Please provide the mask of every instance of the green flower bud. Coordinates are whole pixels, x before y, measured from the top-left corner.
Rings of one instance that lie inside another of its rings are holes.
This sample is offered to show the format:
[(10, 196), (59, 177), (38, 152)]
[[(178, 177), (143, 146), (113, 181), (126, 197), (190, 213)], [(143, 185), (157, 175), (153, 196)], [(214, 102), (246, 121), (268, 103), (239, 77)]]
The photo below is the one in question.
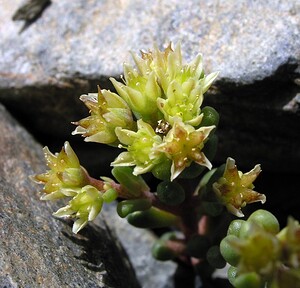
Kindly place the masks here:
[(149, 72), (148, 75), (142, 75), (135, 69), (129, 65), (125, 63), (124, 67), (125, 85), (117, 81), (113, 78), (110, 79), (115, 88), (121, 97), (126, 101), (136, 117), (138, 119), (142, 118), (143, 120), (149, 122), (153, 124), (158, 121), (158, 117), (157, 117), (160, 113), (157, 106), (156, 101), (162, 94), (161, 90), (154, 72)]
[(207, 252), (210, 247), (211, 244), (209, 238), (203, 235), (193, 235), (189, 240), (187, 244), (187, 254), (193, 257), (198, 258), (203, 258), (205, 257)]
[(239, 230), (239, 237), (242, 239), (246, 239), (251, 236), (251, 230), (253, 230), (254, 229), (252, 223), (251, 223), (247, 221), (245, 221), (241, 226)]
[(136, 227), (141, 228), (161, 228), (170, 226), (177, 225), (179, 221), (178, 217), (168, 212), (161, 210), (157, 208), (151, 207), (151, 208), (145, 211), (140, 211), (134, 212), (128, 215), (127, 219), (130, 224)]
[(157, 195), (160, 201), (165, 204), (173, 206), (181, 204), (185, 199), (185, 192), (181, 185), (175, 182), (165, 181), (162, 182), (157, 185)]
[(233, 266), (237, 266), (240, 260), (240, 254), (236, 248), (234, 247), (233, 243), (239, 241), (238, 237), (237, 237), (233, 235), (229, 235), (224, 238), (223, 239), (220, 244), (220, 251), (225, 260), (231, 265)]
[(239, 237), (240, 237), (240, 232), (242, 225), (243, 225), (247, 222), (245, 220), (241, 220), (240, 219), (236, 220), (233, 220), (230, 224), (228, 228), (227, 235), (233, 235)]
[(240, 275), (237, 276), (233, 282), (234, 283), (234, 287), (239, 288), (261, 288), (265, 287), (265, 283), (262, 283), (261, 277), (256, 273), (255, 272), (251, 272), (249, 273), (244, 273)]
[(269, 277), (274, 274), (274, 269), (276, 269), (278, 262), (279, 256), (281, 252), (281, 247), (279, 241), (276, 236), (266, 231), (261, 227), (257, 224), (251, 221), (248, 221), (242, 225), (240, 231), (239, 238), (230, 234), (226, 237), (235, 237), (239, 240), (229, 241), (233, 249), (234, 247), (236, 252), (240, 255), (239, 266), (240, 271), (247, 272), (255, 272), (264, 277)]
[(125, 200), (118, 203), (117, 207), (117, 211), (118, 215), (122, 218), (124, 218), (130, 214), (131, 213), (137, 211), (143, 211), (149, 209), (151, 206), (151, 201), (147, 199), (134, 199), (130, 200)]
[(235, 280), (237, 276), (237, 271), (238, 269), (236, 267), (232, 266), (230, 266), (227, 272), (228, 279), (231, 284), (234, 285)]
[(259, 225), (260, 226), (266, 231), (273, 234), (277, 234), (280, 230), (280, 226), (278, 221), (276, 217), (271, 213), (268, 211), (261, 209), (254, 211), (250, 216), (249, 215), (248, 221), (252, 221)]

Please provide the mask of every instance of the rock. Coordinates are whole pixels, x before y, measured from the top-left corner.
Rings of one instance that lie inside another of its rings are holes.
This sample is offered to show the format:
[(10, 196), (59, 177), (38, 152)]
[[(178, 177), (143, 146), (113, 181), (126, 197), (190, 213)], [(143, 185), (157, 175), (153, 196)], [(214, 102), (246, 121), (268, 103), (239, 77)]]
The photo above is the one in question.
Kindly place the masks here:
[(129, 50), (150, 49), (156, 41), (161, 47), (171, 40), (176, 42), (181, 40), (185, 58), (190, 59), (199, 52), (203, 53), (207, 72), (220, 70), (220, 77), (205, 103), (214, 106), (221, 112), (220, 139), (220, 151), (217, 156), (217, 162), (224, 162), (227, 156), (233, 156), (241, 166), (249, 167), (260, 161), (265, 170), (274, 171), (282, 170), (286, 172), (297, 171), (300, 157), (299, 108), (287, 110), (287, 106), (295, 98), (299, 88), (293, 81), (299, 77), (300, 41), (300, 26), (298, 18), (300, 10), (297, 0), (281, 2), (268, 0), (259, 3), (245, 0), (240, 2), (211, 0), (200, 3), (196, 1), (158, 1), (147, 2), (146, 8), (144, 1), (121, 1), (118, 5), (110, 1), (79, 1), (53, 0), (51, 4), (35, 22), (23, 32), (19, 33), (23, 23), (11, 22), (11, 17), (22, 2), (21, 0), (10, 2), (2, 0), (0, 16), (1, 47), (0, 70), (0, 99), (14, 115), (44, 143), (48, 143), (56, 137), (64, 140), (73, 129), (70, 122), (81, 118), (88, 113), (78, 101), (78, 96), (83, 93), (95, 91), (98, 83), (104, 88), (110, 88), (108, 77), (121, 75), (123, 61), (129, 61)]
[(37, 187), (28, 179), (28, 175), (45, 171), (41, 147), (34, 140), (7, 112), (4, 107), (0, 105), (0, 191), (0, 201), (1, 205), (0, 214), (0, 287), (97, 287), (139, 287), (131, 266), (125, 253), (117, 239), (113, 237), (104, 220), (100, 224), (101, 226), (90, 225), (79, 234), (72, 234), (69, 223), (52, 218), (52, 212), (57, 209), (57, 204), (41, 202), (36, 192)]
[(110, 228), (117, 236), (128, 255), (134, 268), (137, 277), (143, 288), (169, 288), (176, 287), (174, 281), (174, 276), (178, 265), (171, 261), (162, 262), (154, 259), (151, 253), (151, 248), (157, 238), (152, 232), (144, 229), (139, 229), (128, 224), (126, 220), (119, 217), (116, 212), (116, 205), (107, 205), (105, 208), (100, 217), (96, 219), (96, 224), (103, 221), (103, 217)]

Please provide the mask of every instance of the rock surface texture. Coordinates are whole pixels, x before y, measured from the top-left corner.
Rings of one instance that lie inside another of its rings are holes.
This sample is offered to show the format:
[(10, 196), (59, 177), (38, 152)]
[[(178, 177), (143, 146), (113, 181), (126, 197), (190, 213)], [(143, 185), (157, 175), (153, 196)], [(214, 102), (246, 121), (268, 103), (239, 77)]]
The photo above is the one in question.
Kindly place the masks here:
[(7, 112), (4, 108), (0, 106), (0, 192), (0, 201), (1, 205), (0, 214), (0, 287), (47, 287), (51, 288), (72, 287), (139, 287), (132, 269), (124, 252), (105, 224), (104, 220), (97, 226), (93, 225), (89, 226), (77, 235), (73, 235), (67, 222), (55, 220), (52, 216), (52, 211), (57, 207), (51, 203), (41, 202), (36, 192), (36, 186), (28, 179), (28, 175), (45, 170), (41, 147), (33, 139)]
[(157, 238), (154, 234), (144, 229), (138, 229), (128, 224), (126, 220), (119, 217), (116, 212), (116, 205), (108, 205), (96, 220), (96, 224), (100, 223), (104, 220), (119, 240), (131, 260), (133, 268), (136, 272), (136, 277), (143, 288), (170, 288), (175, 287), (174, 275), (178, 265), (172, 261), (166, 261), (164, 262), (155, 260), (152, 256), (151, 249)]
[(150, 49), (155, 41), (160, 46), (166, 45), (170, 40), (174, 42), (181, 41), (185, 58), (189, 60), (200, 51), (204, 56), (206, 72), (220, 70), (219, 78), (206, 103), (216, 105), (221, 114), (221, 124), (220, 128), (221, 148), (217, 159), (223, 162), (229, 154), (246, 167), (258, 161), (262, 163), (264, 168), (274, 170), (283, 169), (287, 171), (295, 170), (300, 160), (299, 107), (295, 98), (299, 87), (294, 82), (299, 75), (300, 43), (299, 4), (297, 0), (285, 1), (215, 1), (133, 1), (127, 0), (113, 1), (77, 1), (53, 0), (51, 4), (36, 21), (20, 34), (19, 32), (24, 23), (10, 20), (15, 11), (23, 1), (10, 2), (1, 0), (0, 23), (1, 42), (0, 49), (0, 100), (21, 119), (22, 123), (39, 136), (66, 138), (74, 128), (69, 123), (80, 118), (88, 113), (78, 101), (79, 94), (95, 91), (98, 83), (104, 88), (110, 88), (108, 76), (118, 77), (122, 72), (122, 63), (130, 58), (129, 50)]

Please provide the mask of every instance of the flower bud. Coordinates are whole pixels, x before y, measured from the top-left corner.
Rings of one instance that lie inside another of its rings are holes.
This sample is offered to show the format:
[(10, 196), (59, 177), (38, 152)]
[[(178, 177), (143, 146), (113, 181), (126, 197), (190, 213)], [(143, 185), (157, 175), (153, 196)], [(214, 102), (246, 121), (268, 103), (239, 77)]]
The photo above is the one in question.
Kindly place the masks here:
[(234, 285), (234, 282), (237, 276), (237, 271), (238, 269), (236, 267), (232, 266), (230, 266), (227, 272), (227, 276), (230, 283), (230, 284)]
[(249, 215), (248, 221), (252, 221), (256, 223), (256, 224), (260, 226), (266, 231), (273, 234), (277, 234), (280, 230), (280, 228), (279, 223), (277, 219), (273, 214), (268, 211), (261, 209), (254, 211), (250, 216)]
[(134, 68), (129, 65), (124, 64), (125, 85), (117, 81), (113, 78), (110, 79), (115, 88), (121, 97), (126, 101), (133, 112), (137, 119), (141, 119), (141, 118), (145, 121), (154, 123), (159, 119), (157, 118), (159, 111), (156, 102), (158, 97), (160, 97), (162, 93), (158, 83), (154, 72), (151, 72), (147, 75), (143, 75), (139, 74), (137, 70), (133, 69)]
[(237, 266), (239, 262), (241, 257), (240, 254), (233, 244), (234, 243), (239, 241), (238, 237), (237, 237), (233, 235), (228, 235), (221, 241), (220, 246), (220, 251), (225, 260), (231, 265), (233, 266)]
[(239, 237), (240, 237), (240, 233), (242, 225), (243, 225), (247, 222), (244, 220), (236, 219), (238, 220), (233, 220), (230, 224), (227, 231), (227, 235), (233, 235)]
[(250, 273), (244, 273), (240, 275), (237, 276), (234, 281), (234, 287), (239, 288), (261, 288), (265, 287), (264, 283), (262, 283), (262, 279), (261, 278), (257, 273), (253, 272), (248, 272)]

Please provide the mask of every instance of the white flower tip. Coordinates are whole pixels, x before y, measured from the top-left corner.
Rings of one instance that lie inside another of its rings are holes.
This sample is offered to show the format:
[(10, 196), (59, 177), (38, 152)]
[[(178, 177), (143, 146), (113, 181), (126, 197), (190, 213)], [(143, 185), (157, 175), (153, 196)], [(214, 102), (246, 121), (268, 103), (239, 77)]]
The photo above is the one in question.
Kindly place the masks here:
[(36, 175), (29, 175), (28, 178), (32, 181), (38, 184), (42, 184), (43, 182), (36, 179)]
[(253, 168), (253, 172), (257, 174), (259, 174), (262, 170), (261, 171), (261, 166), (262, 165), (258, 164), (254, 166), (256, 167)]
[(238, 209), (231, 204), (230, 203), (226, 205), (227, 210), (232, 214), (238, 217), (244, 217), (244, 215), (240, 209)]
[(261, 194), (258, 200), (263, 204), (266, 202), (266, 198), (265, 194)]
[(231, 169), (230, 170), (235, 168), (235, 160), (233, 158), (229, 157), (228, 156), (226, 163), (227, 169)]
[(87, 225), (88, 221), (84, 219), (79, 219), (75, 221), (72, 228), (72, 232), (75, 234), (76, 234)]

